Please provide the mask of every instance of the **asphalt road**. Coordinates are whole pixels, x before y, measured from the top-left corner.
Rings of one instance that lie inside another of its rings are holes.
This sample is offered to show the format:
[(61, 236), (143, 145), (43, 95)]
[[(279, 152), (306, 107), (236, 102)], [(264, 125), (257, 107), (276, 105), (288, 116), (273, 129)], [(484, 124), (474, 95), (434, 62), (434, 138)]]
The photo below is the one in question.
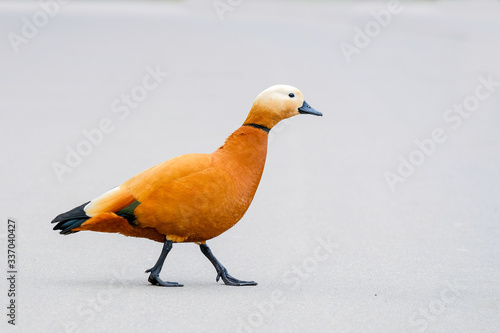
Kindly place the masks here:
[[(15, 296), (8, 296), (11, 281), (1, 277), (2, 332), (15, 329), (8, 323), (11, 300), (15, 302), (15, 328), (21, 332), (456, 332), (497, 332), (500, 325), (500, 132), (498, 128), (500, 117), (500, 3), (496, 1), (355, 2), (299, 1), (222, 1), (200, 5), (197, 1), (75, 2), (47, 6), (34, 2), (0, 2), (0, 80), (1, 98), (0, 231), (2, 272), (8, 277), (15, 274)], [(258, 281), (258, 287), (229, 287), (215, 282), (216, 272), (195, 244), (176, 244), (166, 261), (161, 277), (185, 284), (184, 288), (160, 288), (149, 285), (144, 271), (155, 263), (162, 244), (122, 236), (85, 232), (63, 237), (50, 229), (52, 217), (108, 191), (144, 169), (183, 153), (214, 151), (242, 123), (257, 93), (278, 82), (299, 87), (310, 105), (324, 113), (324, 117), (299, 116), (282, 123), (271, 131), (267, 164), (259, 190), (246, 216), (233, 228), (209, 243), (214, 253), (235, 278)], [(8, 245), (15, 243), (15, 272), (7, 274)], [(10, 242), (7, 220), (16, 220), (15, 242)]]

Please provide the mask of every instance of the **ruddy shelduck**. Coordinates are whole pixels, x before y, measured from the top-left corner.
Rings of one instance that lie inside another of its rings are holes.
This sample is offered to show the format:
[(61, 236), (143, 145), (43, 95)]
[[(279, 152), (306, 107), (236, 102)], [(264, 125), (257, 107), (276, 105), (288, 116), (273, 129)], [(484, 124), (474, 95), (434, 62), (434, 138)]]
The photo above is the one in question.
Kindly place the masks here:
[(223, 145), (211, 154), (187, 154), (168, 160), (142, 172), (115, 188), (88, 202), (56, 217), (51, 223), (57, 223), (53, 229), (65, 235), (85, 230), (118, 233), (129, 236), (146, 238), (163, 243), (162, 251), (155, 265), (146, 271), (150, 273), (148, 280), (153, 285), (179, 287), (180, 283), (163, 281), (159, 276), (163, 264), (174, 243), (193, 242), (199, 245), (202, 252), (210, 261), (217, 271), (216, 282), (221, 278), (226, 285), (240, 286), (257, 285), (255, 281), (241, 281), (229, 275), (226, 269), (213, 255), (206, 241), (219, 235), (233, 226), (242, 218), (251, 203), (260, 181), (266, 158), (269, 131), (281, 120), (301, 114), (323, 115), (305, 102), (302, 94), (297, 88), (286, 85), (275, 85), (265, 90), (257, 96), (243, 125), (228, 137)]

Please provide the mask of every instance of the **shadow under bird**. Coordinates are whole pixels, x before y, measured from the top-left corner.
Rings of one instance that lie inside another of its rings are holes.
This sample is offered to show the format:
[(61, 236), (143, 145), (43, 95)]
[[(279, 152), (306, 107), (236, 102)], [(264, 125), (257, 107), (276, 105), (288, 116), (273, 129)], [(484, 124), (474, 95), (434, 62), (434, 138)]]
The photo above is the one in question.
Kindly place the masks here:
[(236, 224), (243, 216), (251, 203), (262, 176), (266, 158), (269, 131), (281, 120), (300, 114), (323, 115), (305, 102), (302, 94), (297, 88), (286, 85), (275, 85), (265, 90), (257, 96), (243, 125), (228, 137), (223, 145), (212, 154), (187, 154), (170, 159), (142, 172), (115, 188), (88, 202), (56, 217), (51, 223), (57, 223), (53, 229), (65, 235), (85, 230), (118, 233), (129, 236), (146, 238), (163, 243), (162, 251), (155, 265), (146, 271), (149, 275), (148, 281), (153, 285), (179, 287), (180, 283), (163, 281), (159, 276), (163, 264), (174, 243), (193, 242), (199, 245), (202, 252), (210, 261), (217, 271), (216, 282), (221, 278), (226, 285), (238, 286), (257, 285), (255, 281), (241, 281), (229, 275), (227, 269), (215, 258), (206, 242), (224, 232)]

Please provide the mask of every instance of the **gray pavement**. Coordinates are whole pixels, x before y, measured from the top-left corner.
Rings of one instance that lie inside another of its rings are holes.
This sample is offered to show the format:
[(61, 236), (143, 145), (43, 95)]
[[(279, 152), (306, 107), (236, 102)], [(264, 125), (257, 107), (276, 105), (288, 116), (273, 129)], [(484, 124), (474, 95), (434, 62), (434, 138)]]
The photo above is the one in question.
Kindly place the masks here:
[[(500, 314), (500, 112), (500, 3), (496, 1), (349, 2), (309, 1), (220, 1), (201, 3), (190, 1), (70, 2), (47, 7), (36, 2), (0, 2), (0, 90), (1, 133), (0, 200), (2, 270), (6, 272), (7, 218), (16, 218), (16, 328), (23, 332), (498, 332)], [(234, 277), (260, 282), (256, 287), (235, 288), (216, 283), (213, 267), (194, 244), (175, 244), (162, 272), (163, 279), (184, 283), (185, 288), (160, 288), (149, 285), (144, 270), (154, 265), (162, 244), (122, 236), (85, 232), (63, 237), (50, 229), (53, 216), (93, 198), (151, 166), (183, 153), (214, 151), (243, 121), (256, 94), (277, 82), (298, 86), (311, 106), (325, 113), (323, 118), (300, 116), (280, 124), (271, 132), (268, 158), (262, 182), (247, 215), (234, 227), (208, 244)], [(1, 278), (2, 332), (15, 330), (7, 322), (8, 280)]]

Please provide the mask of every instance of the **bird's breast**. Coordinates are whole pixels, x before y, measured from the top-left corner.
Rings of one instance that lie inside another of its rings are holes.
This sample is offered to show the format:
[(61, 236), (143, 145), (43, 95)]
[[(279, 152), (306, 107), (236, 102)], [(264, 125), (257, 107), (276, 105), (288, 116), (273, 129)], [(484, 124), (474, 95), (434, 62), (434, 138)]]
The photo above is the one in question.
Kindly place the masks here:
[(204, 170), (170, 182), (158, 190), (145, 202), (136, 209), (137, 215), (141, 215), (141, 225), (155, 228), (159, 232), (176, 239), (192, 242), (200, 242), (216, 237), (236, 224), (244, 215), (251, 203), (259, 184), (263, 172), (267, 150), (267, 133), (259, 129), (251, 128), (244, 128), (235, 132), (227, 139), (225, 144), (211, 155), (210, 167)]

